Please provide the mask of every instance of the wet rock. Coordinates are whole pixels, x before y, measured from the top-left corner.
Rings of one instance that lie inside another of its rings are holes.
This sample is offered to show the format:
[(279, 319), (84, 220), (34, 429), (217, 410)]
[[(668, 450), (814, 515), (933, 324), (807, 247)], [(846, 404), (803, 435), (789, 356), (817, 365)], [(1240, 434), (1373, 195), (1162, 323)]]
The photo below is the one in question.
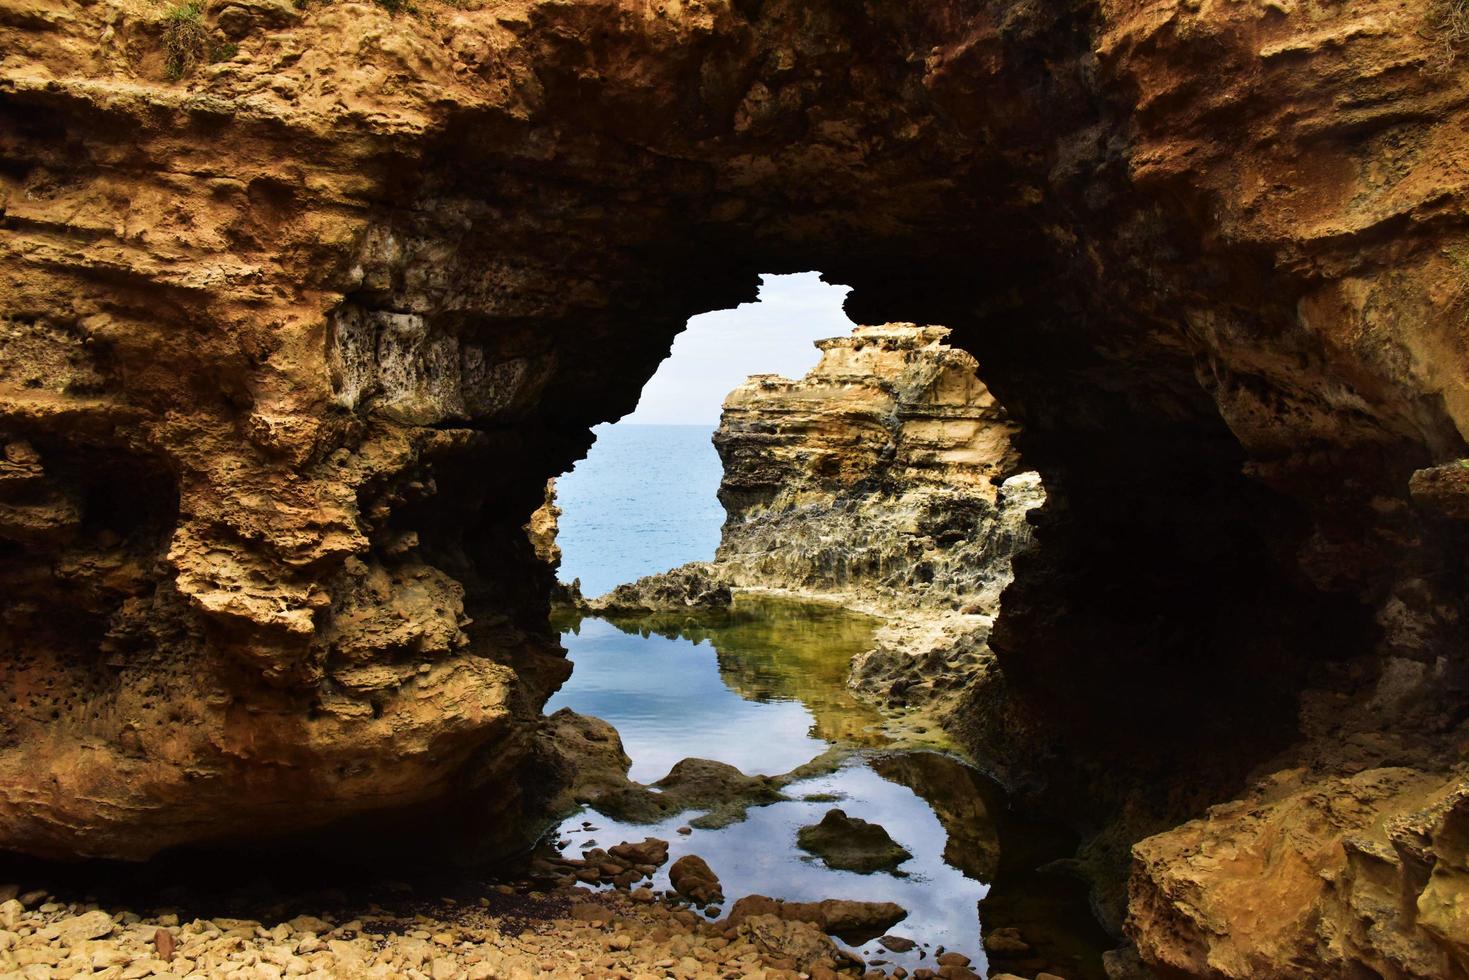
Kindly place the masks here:
[(762, 805), (785, 799), (776, 780), (766, 776), (747, 776), (734, 766), (710, 760), (690, 758), (679, 761), (666, 777), (654, 784), (657, 790), (633, 784), (603, 797), (595, 803), (598, 810), (620, 820), (636, 823), (651, 823), (688, 810), (702, 809), (707, 811), (704, 815), (691, 821), (692, 826), (707, 829), (717, 828), (742, 819), (747, 808), (753, 805)]
[(747, 776), (736, 767), (716, 761), (692, 758), (683, 760), (676, 764), (667, 776), (655, 784), (665, 795), (678, 800), (680, 805), (687, 807), (718, 806), (733, 802), (766, 803), (775, 802), (784, 798), (770, 777), (761, 775)]
[(625, 842), (611, 847), (607, 852), (613, 857), (635, 865), (650, 865), (656, 867), (666, 863), (668, 859), (669, 845), (667, 841), (656, 838), (649, 837), (638, 843)]
[(883, 827), (858, 818), (850, 818), (841, 809), (830, 809), (819, 823), (801, 828), (796, 839), (802, 849), (817, 855), (831, 868), (866, 873), (895, 869), (898, 865), (912, 857), (911, 853), (895, 842)]
[(751, 895), (738, 900), (731, 909), (727, 922), (733, 927), (751, 916), (768, 915), (812, 923), (854, 945), (864, 943), (884, 934), (888, 929), (907, 916), (907, 911), (897, 904), (889, 902), (870, 902), (836, 899), (804, 903), (783, 901), (760, 895)]
[(913, 940), (905, 937), (893, 935), (886, 935), (879, 938), (878, 943), (890, 951), (902, 953), (910, 951), (916, 947), (917, 943)]
[(697, 855), (686, 855), (674, 862), (669, 871), (670, 881), (675, 891), (699, 905), (707, 905), (724, 901), (718, 877), (705, 861)]
[(627, 778), (631, 763), (615, 727), (602, 720), (563, 708), (546, 718), (537, 734), (538, 754), (544, 766), (546, 782), (559, 787), (559, 791), (547, 804), (546, 808), (550, 813), (562, 814), (572, 812), (579, 804), (595, 804), (609, 796), (626, 791), (635, 785)]
[(646, 577), (617, 587), (606, 595), (586, 602), (586, 610), (612, 615), (651, 612), (722, 609), (730, 605), (733, 597), (729, 585), (724, 582), (715, 566), (702, 562), (693, 562), (660, 574)]

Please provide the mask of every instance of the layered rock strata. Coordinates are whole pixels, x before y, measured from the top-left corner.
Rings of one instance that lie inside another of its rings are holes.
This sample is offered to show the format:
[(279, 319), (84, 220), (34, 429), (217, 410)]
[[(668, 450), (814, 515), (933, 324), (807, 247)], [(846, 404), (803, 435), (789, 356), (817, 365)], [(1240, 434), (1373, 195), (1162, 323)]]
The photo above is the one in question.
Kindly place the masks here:
[(1046, 501), (1038, 474), (1020, 471), (1017, 424), (980, 379), (975, 358), (946, 344), (947, 327), (889, 324), (855, 328), (851, 335), (819, 341), (820, 362), (801, 379), (753, 376), (729, 395), (714, 440), (725, 469), (718, 493), (727, 513), (715, 563), (676, 570), (661, 581), (676, 587), (694, 571), (735, 587), (822, 596), (883, 617), (870, 649), (854, 660), (852, 684), (862, 694), (900, 712), (919, 712), (908, 724), (949, 723), (975, 690), (1003, 699), (1002, 674), (987, 643), (1015, 557), (1032, 542), (1028, 515)]
[(975, 358), (944, 343), (950, 332), (944, 327), (892, 324), (856, 328), (851, 335), (820, 341), (821, 361), (798, 381), (767, 375), (751, 377), (727, 397), (715, 442), (725, 469), (718, 494), (727, 514), (716, 559), (721, 573), (731, 584), (859, 595), (889, 606), (921, 606), (993, 613), (1009, 576), (1009, 558), (1030, 540), (1025, 513), (1045, 500), (1036, 473), (1018, 473), (1017, 428), (977, 375)]

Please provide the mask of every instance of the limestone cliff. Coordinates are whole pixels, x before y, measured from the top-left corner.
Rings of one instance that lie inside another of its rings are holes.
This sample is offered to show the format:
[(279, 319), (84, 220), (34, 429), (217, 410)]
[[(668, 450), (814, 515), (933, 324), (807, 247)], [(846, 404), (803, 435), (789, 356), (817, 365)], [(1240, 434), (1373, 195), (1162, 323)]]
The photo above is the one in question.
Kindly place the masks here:
[(889, 607), (919, 605), (993, 614), (1009, 577), (1009, 558), (1030, 540), (1024, 514), (1045, 499), (1035, 473), (1018, 474), (1017, 428), (977, 376), (974, 358), (945, 344), (947, 328), (889, 324), (818, 342), (822, 356), (816, 367), (799, 380), (757, 375), (728, 395), (715, 441), (725, 470), (718, 494), (727, 514), (716, 561), (731, 584), (859, 594)]
[[(920, 4), (818, 0), (513, 0), (479, 3), (31, 1), (0, 12), (0, 686), (0, 840), (11, 850), (139, 857), (176, 843), (288, 832), (370, 812), (464, 813), (478, 799), (483, 830), (512, 823), (518, 761), (560, 665), (544, 614), (552, 579), (522, 531), (552, 477), (586, 450), (589, 425), (624, 413), (688, 316), (751, 296), (757, 272), (818, 268), (852, 287), (855, 319), (945, 322), (1016, 421), (1025, 465), (1042, 473), (1048, 500), (1006, 595), (992, 644), (1008, 678), (1065, 756), (1037, 759), (1056, 785), (1083, 755), (1115, 767), (1167, 749), (1145, 778), (1179, 793), (1171, 823), (1243, 796), (1285, 818), (1251, 777), (1298, 770), (1306, 796), (1334, 799), (1347, 774), (1404, 768), (1447, 783), (1458, 778), (1466, 699), (1464, 482), (1454, 476), (1469, 430), (1464, 136), (1469, 86), (1452, 5), (1384, 0), (1235, 3), (1183, 0), (941, 0)], [(1365, 866), (1401, 898), (1360, 941), (1463, 956), (1464, 926), (1438, 911), (1463, 859), (1449, 812), (1408, 836), (1373, 829), (1370, 866), (1332, 837), (1325, 872), (1273, 893), (1296, 957), (1281, 973), (1335, 975), (1334, 881)], [(1240, 976), (1235, 942), (1189, 910), (1229, 909), (1234, 865), (1205, 856), (1181, 892), (1151, 850), (1139, 851), (1132, 924), (1145, 959)], [(1224, 809), (1175, 839), (1246, 840), (1245, 813)], [(1370, 958), (1411, 976), (1427, 958)], [(1265, 848), (1271, 872), (1295, 864), (1289, 849)], [(1414, 779), (1400, 785), (1403, 809), (1425, 799)]]

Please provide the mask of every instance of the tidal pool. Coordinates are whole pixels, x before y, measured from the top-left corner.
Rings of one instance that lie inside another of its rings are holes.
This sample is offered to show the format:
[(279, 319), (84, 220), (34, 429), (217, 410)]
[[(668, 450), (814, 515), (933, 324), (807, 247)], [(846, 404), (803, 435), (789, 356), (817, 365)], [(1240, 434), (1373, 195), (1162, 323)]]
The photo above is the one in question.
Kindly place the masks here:
[[(1084, 889), (1072, 880), (1036, 869), (1070, 853), (1067, 839), (1050, 827), (1009, 813), (996, 786), (976, 771), (943, 752), (897, 749), (883, 732), (881, 717), (846, 688), (851, 657), (869, 648), (876, 621), (833, 606), (742, 595), (728, 612), (565, 621), (562, 640), (574, 665), (572, 676), (546, 707), (548, 713), (563, 707), (605, 719), (619, 729), (636, 781), (652, 784), (683, 758), (707, 758), (731, 764), (748, 774), (784, 774), (839, 746), (854, 752), (838, 769), (787, 785), (788, 801), (751, 808), (742, 822), (680, 835), (697, 810), (652, 824), (630, 824), (586, 810), (564, 820), (551, 837), (570, 852), (653, 836), (669, 841), (671, 861), (691, 852), (704, 858), (721, 878), (727, 906), (748, 893), (802, 902), (833, 898), (897, 902), (910, 914), (889, 932), (920, 943), (901, 955), (868, 941), (855, 949), (870, 961), (913, 968), (931, 964), (938, 946), (967, 954), (977, 972), (987, 972), (980, 925), (990, 903), (1006, 925), (1020, 926), (1035, 951), (1012, 966), (1056, 970), (1071, 980), (1101, 976), (1099, 951), (1108, 945), (1086, 910)], [(881, 826), (913, 856), (892, 871), (866, 874), (831, 869), (795, 843), (800, 827), (817, 822), (833, 807)], [(665, 865), (653, 883), (654, 889), (669, 889)], [(1024, 925), (1010, 920), (1014, 911), (1028, 918)]]

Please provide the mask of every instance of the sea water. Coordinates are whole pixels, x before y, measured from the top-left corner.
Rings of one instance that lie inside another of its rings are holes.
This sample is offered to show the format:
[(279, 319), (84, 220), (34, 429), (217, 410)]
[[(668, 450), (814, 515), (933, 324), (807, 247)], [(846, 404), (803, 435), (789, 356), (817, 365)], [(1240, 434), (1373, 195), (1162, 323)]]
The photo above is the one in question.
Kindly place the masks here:
[(725, 513), (716, 496), (723, 469), (711, 441), (714, 429), (709, 426), (619, 424), (594, 428), (596, 441), (586, 458), (557, 480), (558, 505), (562, 508), (558, 537), (563, 554), (560, 577), (566, 583), (579, 578), (583, 595), (597, 597), (620, 584), (692, 561), (713, 559)]

